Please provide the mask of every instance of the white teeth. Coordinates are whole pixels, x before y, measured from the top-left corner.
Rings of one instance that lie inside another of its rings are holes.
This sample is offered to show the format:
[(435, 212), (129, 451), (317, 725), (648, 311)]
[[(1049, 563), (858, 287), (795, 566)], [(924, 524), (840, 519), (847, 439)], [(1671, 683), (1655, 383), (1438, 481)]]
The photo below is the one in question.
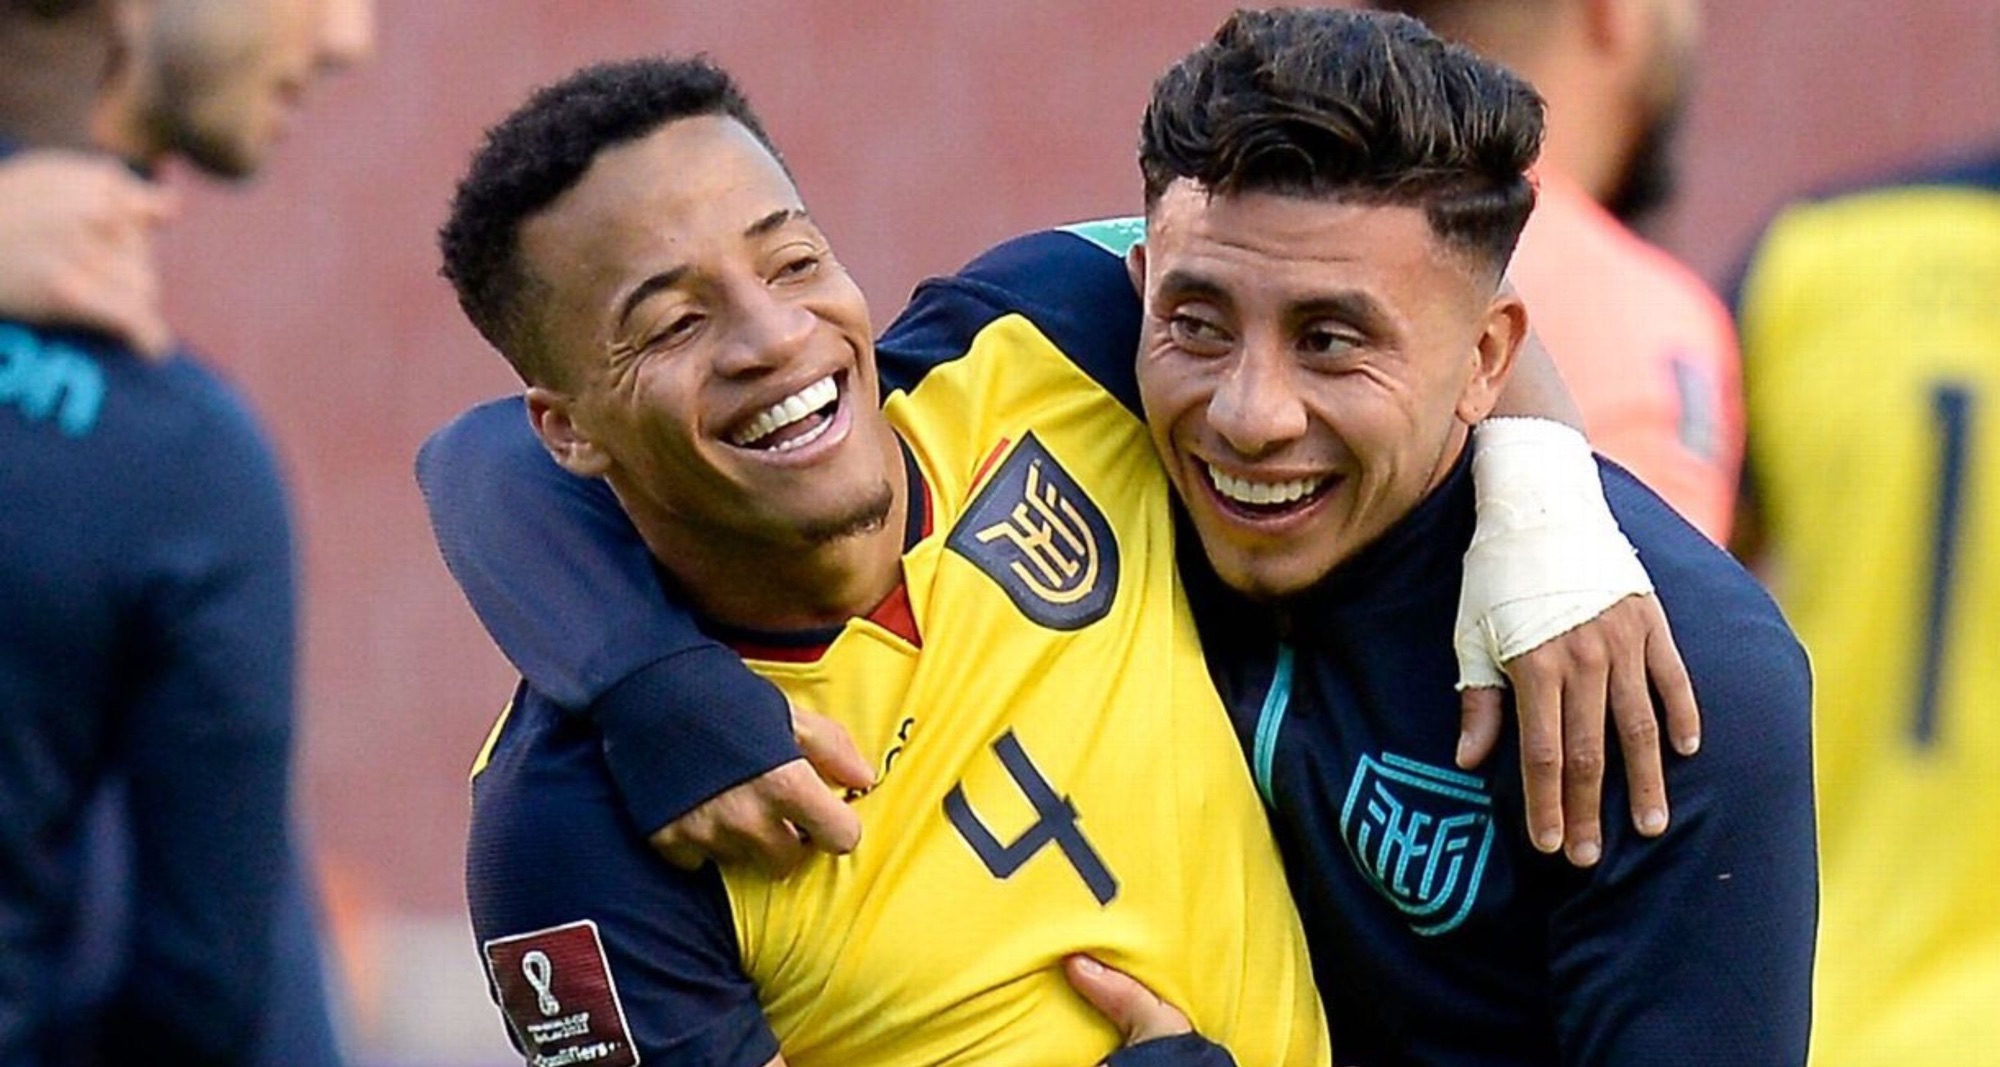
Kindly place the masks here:
[(1205, 465), (1212, 484), (1219, 494), (1234, 502), (1258, 506), (1286, 505), (1297, 501), (1317, 491), (1324, 484), (1325, 478), (1297, 479), (1278, 482), (1256, 482), (1230, 475), (1211, 465)]
[[(729, 435), (730, 442), (739, 447), (747, 446), (795, 423), (837, 399), (838, 393), (832, 375), (819, 380), (761, 412), (741, 428)], [(818, 437), (823, 429), (777, 446), (773, 450), (787, 450), (801, 446)]]

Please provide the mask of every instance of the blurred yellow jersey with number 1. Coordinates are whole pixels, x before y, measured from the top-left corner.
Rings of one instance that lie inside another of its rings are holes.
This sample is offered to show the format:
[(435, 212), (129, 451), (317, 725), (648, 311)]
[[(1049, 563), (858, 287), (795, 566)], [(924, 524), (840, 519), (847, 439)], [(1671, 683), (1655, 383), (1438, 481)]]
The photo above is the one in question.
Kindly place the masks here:
[(1916, 180), (1801, 204), (1779, 215), (1751, 264), (1740, 302), (1753, 485), (1775, 561), (1778, 598), (1814, 660), (1822, 895), (1813, 1052), (1818, 1067), (1919, 1063), (1941, 1067), (2000, 1063), (2000, 631), (2000, 189), (2000, 159)]

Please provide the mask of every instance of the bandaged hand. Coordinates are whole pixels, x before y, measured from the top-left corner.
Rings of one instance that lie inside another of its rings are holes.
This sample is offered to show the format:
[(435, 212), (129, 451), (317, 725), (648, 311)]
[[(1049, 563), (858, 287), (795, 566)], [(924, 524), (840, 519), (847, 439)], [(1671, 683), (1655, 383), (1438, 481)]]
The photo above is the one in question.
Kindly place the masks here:
[(1500, 687), (1515, 684), (1529, 832), (1544, 852), (1562, 847), (1574, 864), (1590, 866), (1602, 855), (1600, 816), (1606, 706), (1615, 720), (1631, 789), (1632, 818), (1642, 834), (1664, 832), (1668, 818), (1656, 712), (1648, 686), (1659, 691), (1676, 749), (1687, 755), (1698, 745), (1699, 720), (1689, 682), (1644, 568), (1609, 510), (1589, 445), (1575, 429), (1545, 419), (1489, 419), (1476, 428), (1473, 467), (1478, 524), (1468, 552), (1456, 630), (1464, 720), (1458, 759), (1462, 768), (1476, 766), (1490, 752), (1500, 730)]

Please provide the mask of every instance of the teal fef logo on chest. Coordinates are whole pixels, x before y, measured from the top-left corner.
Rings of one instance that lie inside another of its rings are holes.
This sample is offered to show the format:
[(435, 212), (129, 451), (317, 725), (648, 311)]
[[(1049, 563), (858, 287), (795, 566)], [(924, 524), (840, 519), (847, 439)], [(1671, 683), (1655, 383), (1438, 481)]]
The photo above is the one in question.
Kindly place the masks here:
[(982, 488), (950, 534), (946, 547), (965, 558), (998, 583), (1018, 609), (1036, 624), (1062, 631), (1078, 630), (1103, 618), (1112, 607), (1119, 579), (1119, 546), (1100, 509), (1038, 439), (1029, 432)]
[(1413, 932), (1427, 937), (1445, 934), (1462, 924), (1477, 900), (1493, 841), (1492, 801), (1479, 778), (1386, 753), (1361, 758), (1341, 811), (1341, 832), (1353, 861), (1379, 892), (1405, 916)]
[(0, 406), (16, 407), (30, 422), (48, 421), (69, 437), (82, 437), (90, 432), (96, 424), (107, 391), (102, 367), (80, 350), (15, 325), (0, 323)]

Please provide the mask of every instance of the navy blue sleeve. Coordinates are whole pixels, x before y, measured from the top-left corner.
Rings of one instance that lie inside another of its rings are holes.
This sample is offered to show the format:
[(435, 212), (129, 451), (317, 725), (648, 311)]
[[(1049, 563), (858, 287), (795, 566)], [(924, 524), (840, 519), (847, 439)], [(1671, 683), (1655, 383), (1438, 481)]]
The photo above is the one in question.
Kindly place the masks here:
[[(730, 906), (720, 876), (711, 864), (692, 872), (676, 869), (651, 852), (622, 813), (593, 728), (523, 689), (484, 770), (474, 779), (472, 828), (467, 850), (467, 887), (471, 918), (489, 985), (517, 1047), (534, 1062), (603, 1062), (760, 1067), (778, 1054), (778, 1045), (741, 963)], [(620, 1045), (637, 1052), (636, 1061), (621, 1054)], [(573, 1050), (601, 1048), (587, 1059)]]
[(273, 457), (245, 411), (226, 395), (215, 399), (215, 412), (163, 453), (134, 459), (145, 466), (128, 473), (153, 490), (151, 541), (153, 587), (141, 591), (142, 663), (118, 743), (126, 749), (132, 853), (133, 959), (125, 984), (115, 993), (109, 1054), (119, 1063), (122, 1044), (144, 1062), (226, 1063), (249, 1057), (272, 982), (275, 918), (291, 854), (288, 799), (294, 686), (294, 572), (287, 506)]
[(430, 437), (418, 456), (416, 471), (443, 559), (490, 635), (529, 683), (560, 706), (584, 712), (602, 731), (607, 760), (627, 812), (650, 834), (712, 796), (801, 755), (790, 730), (789, 705), (778, 689), (748, 670), (733, 652), (702, 634), (687, 610), (666, 596), (649, 551), (604, 482), (573, 477), (552, 460), (533, 433), (519, 397), (480, 404)]
[(1236, 1061), (1227, 1049), (1193, 1032), (1172, 1037), (1154, 1039), (1118, 1050), (1104, 1060), (1104, 1067), (1236, 1067)]
[(1122, 258), (1098, 243), (1070, 231), (1047, 230), (1012, 239), (982, 254), (955, 275), (928, 280), (917, 288), (908, 307), (886, 331), (876, 347), (884, 388), (909, 388), (932, 368), (962, 356), (978, 332), (994, 319), (1013, 312), (1023, 315), (1096, 382), (1137, 414), (1140, 408), (1135, 374), (1141, 305)]
[[(1621, 524), (1631, 535), (1658, 588), (1703, 709), (1704, 745), (1698, 757), (1672, 761), (1667, 772), (1674, 822), (1661, 840), (1641, 840), (1623, 819), (1606, 820), (1605, 860), (1596, 871), (1568, 873), (1582, 884), (1554, 914), (1550, 931), (1560, 1044), (1568, 1064), (1804, 1064), (1806, 1056), (1817, 909), (1817, 878), (1810, 730), (1810, 672), (1804, 652), (1760, 586), (1622, 471), (1607, 466), (1603, 476)], [(1623, 808), (1622, 794), (1606, 808)]]

